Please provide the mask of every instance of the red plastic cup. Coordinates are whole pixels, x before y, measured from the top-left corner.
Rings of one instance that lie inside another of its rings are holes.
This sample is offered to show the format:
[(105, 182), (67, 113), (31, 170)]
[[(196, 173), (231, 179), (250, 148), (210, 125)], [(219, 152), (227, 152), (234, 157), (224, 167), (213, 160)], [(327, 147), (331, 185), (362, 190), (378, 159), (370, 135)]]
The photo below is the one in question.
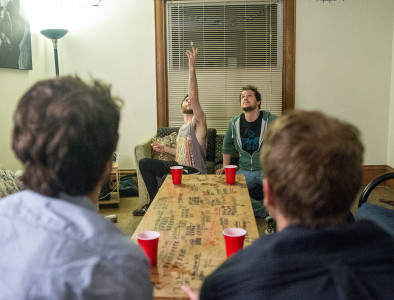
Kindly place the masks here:
[(183, 167), (181, 166), (174, 166), (170, 167), (171, 171), (172, 179), (174, 185), (178, 185), (181, 184), (182, 178)]
[(228, 184), (234, 184), (235, 182), (235, 178), (237, 167), (236, 165), (227, 165), (223, 168), (225, 168), (226, 182)]
[(160, 233), (155, 231), (145, 231), (138, 234), (137, 235), (138, 242), (141, 247), (146, 255), (149, 261), (152, 266), (156, 266), (157, 262), (157, 259), (158, 245)]
[(246, 230), (245, 230), (241, 228), (227, 228), (222, 231), (222, 232), (224, 236), (226, 248), (226, 252), (227, 258), (228, 258), (239, 250), (243, 249), (244, 241), (246, 233)]

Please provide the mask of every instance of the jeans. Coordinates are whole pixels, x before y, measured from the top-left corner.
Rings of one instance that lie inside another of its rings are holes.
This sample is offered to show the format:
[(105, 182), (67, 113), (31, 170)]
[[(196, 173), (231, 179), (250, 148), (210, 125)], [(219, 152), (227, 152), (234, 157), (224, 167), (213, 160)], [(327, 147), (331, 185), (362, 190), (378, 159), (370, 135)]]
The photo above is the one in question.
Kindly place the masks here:
[[(248, 189), (249, 190), (259, 185), (262, 189), (262, 182), (264, 175), (262, 170), (251, 171), (247, 170), (239, 170), (238, 169), (237, 174), (243, 174), (245, 177), (246, 182)], [(258, 217), (265, 218), (269, 215), (262, 201), (259, 201), (252, 198), (250, 198), (251, 200), (253, 211), (255, 216)]]
[(239, 174), (243, 174), (245, 177), (246, 182), (248, 189), (251, 189), (257, 186), (262, 186), (263, 174), (262, 170), (251, 171), (243, 170), (239, 170), (235, 173)]
[[(144, 158), (139, 161), (139, 165), (140, 171), (148, 192), (150, 200), (149, 203), (151, 203), (156, 195), (158, 191), (158, 186), (157, 177), (162, 178), (168, 174), (171, 173), (170, 168), (172, 166), (179, 166), (178, 162), (172, 161), (166, 161), (148, 158)], [(193, 167), (187, 166), (183, 166), (183, 174), (192, 174), (200, 172)]]

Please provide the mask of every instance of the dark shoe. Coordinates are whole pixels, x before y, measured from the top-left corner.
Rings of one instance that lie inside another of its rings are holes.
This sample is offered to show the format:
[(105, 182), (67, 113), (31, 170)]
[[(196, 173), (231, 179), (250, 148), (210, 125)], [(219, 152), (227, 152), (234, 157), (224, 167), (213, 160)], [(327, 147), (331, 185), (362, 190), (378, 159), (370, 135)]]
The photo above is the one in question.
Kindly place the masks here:
[(266, 226), (265, 234), (271, 234), (276, 232), (276, 222), (273, 218), (269, 217), (266, 218), (267, 224), (267, 228)]
[(110, 215), (104, 216), (105, 219), (113, 223), (117, 223), (117, 216), (116, 214), (112, 214)]
[(144, 216), (149, 207), (149, 204), (146, 204), (144, 205), (140, 208), (133, 211), (133, 215), (136, 216)]

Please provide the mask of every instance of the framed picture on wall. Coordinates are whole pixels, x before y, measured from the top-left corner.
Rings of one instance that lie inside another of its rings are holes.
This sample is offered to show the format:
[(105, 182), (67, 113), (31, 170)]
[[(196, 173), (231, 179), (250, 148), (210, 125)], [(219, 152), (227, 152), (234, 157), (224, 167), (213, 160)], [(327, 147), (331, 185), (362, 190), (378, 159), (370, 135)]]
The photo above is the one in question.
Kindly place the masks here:
[(0, 68), (8, 68), (26, 70), (32, 70), (32, 59), (31, 40), (30, 27), (20, 8), (20, 0), (0, 0)]

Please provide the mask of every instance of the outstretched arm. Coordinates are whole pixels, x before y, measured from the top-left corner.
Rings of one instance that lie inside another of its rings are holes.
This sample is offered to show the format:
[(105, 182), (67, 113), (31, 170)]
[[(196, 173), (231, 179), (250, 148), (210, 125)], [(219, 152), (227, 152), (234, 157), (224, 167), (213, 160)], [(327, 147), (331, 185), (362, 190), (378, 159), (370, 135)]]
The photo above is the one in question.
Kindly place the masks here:
[[(189, 60), (189, 97), (193, 111), (194, 117), (194, 124), (196, 127), (196, 133), (197, 137), (200, 135), (205, 138), (206, 130), (206, 117), (204, 112), (201, 107), (199, 100), (198, 93), (198, 88), (195, 70), (195, 66), (198, 50), (192, 47), (192, 51), (186, 50), (186, 54)], [(197, 134), (199, 130), (200, 134)]]
[(188, 56), (189, 62), (189, 98), (193, 109), (194, 117), (197, 123), (201, 121), (205, 121), (205, 114), (202, 109), (199, 102), (198, 92), (198, 88), (195, 70), (195, 65), (198, 52), (198, 48), (196, 49), (192, 46), (192, 51), (186, 50), (186, 55)]
[(231, 159), (231, 154), (223, 154), (223, 167), (217, 170), (216, 169), (216, 174), (223, 174), (225, 171), (224, 167), (227, 165), (230, 165)]

